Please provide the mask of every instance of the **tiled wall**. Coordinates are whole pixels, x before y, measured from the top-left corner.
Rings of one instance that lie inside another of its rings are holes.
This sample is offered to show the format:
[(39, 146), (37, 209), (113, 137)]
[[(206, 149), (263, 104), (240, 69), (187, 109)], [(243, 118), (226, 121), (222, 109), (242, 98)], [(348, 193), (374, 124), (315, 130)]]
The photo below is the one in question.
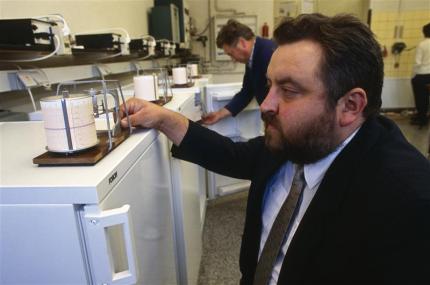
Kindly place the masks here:
[[(415, 61), (415, 48), (420, 41), (424, 39), (422, 31), (422, 27), (426, 24), (430, 22), (430, 7), (427, 9), (409, 9), (393, 11), (373, 10), (372, 15), (371, 27), (382, 47), (385, 47), (387, 51), (387, 55), (384, 59), (386, 77), (398, 78), (411, 77), (413, 65)], [(403, 42), (407, 45), (398, 59), (398, 67), (395, 67), (396, 57), (392, 54), (391, 49), (394, 42)], [(401, 37), (398, 32), (397, 38), (395, 34), (396, 26), (404, 28)]]

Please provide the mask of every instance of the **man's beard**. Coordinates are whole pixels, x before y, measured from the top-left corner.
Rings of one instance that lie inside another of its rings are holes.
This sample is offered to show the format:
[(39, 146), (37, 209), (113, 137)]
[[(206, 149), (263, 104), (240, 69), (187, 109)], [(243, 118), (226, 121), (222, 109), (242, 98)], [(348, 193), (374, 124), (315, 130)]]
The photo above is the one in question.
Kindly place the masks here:
[[(321, 159), (336, 149), (337, 145), (340, 143), (337, 138), (335, 131), (335, 114), (334, 110), (326, 110), (326, 114), (322, 114), (308, 121), (301, 123), (289, 126), (288, 134), (283, 133), (278, 119), (275, 114), (268, 112), (261, 115), (265, 123), (265, 145), (273, 152), (287, 160), (300, 164), (306, 164), (315, 162)], [(269, 123), (275, 130), (270, 131), (267, 127)]]

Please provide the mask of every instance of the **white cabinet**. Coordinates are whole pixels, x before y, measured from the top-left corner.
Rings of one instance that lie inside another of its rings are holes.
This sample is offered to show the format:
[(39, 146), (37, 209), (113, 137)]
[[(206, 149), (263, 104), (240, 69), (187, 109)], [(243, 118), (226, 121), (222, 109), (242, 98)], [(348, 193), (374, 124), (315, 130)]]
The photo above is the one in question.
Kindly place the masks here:
[(206, 178), (204, 169), (194, 164), (172, 158), (171, 164), (172, 170), (174, 210), (174, 215), (178, 260), (180, 284), (197, 284), (202, 252), (202, 233), (206, 204)]
[[(134, 164), (120, 180), (114, 190), (109, 193), (99, 206), (103, 209), (117, 208), (127, 203), (130, 207), (130, 216), (135, 244), (135, 257), (139, 266), (139, 284), (177, 284), (176, 253), (174, 238), (171, 183), (168, 157), (167, 140), (164, 135), (159, 134), (149, 147), (143, 152)], [(118, 261), (114, 264), (119, 271), (127, 267), (125, 248), (116, 246), (112, 249), (113, 259)], [(123, 239), (119, 229), (112, 229), (110, 243), (117, 245), (124, 245)]]
[(90, 277), (85, 252), (83, 245), (84, 241), (79, 223), (79, 215), (73, 204), (43, 204), (1, 204), (0, 209), (1, 222), (0, 227), (1, 234), (0, 241), (0, 284), (89, 284)]
[[(180, 284), (197, 284), (202, 252), (202, 235), (206, 206), (206, 174), (204, 169), (197, 165), (171, 157), (172, 189), (174, 217), (178, 259), (178, 268)], [(200, 98), (200, 92), (194, 92), (192, 93), (176, 93), (173, 98), (174, 101), (183, 100), (178, 111), (189, 119), (195, 121), (201, 119), (201, 106), (198, 98)]]
[[(261, 121), (259, 107), (255, 99), (253, 99), (245, 109), (234, 117), (229, 117), (224, 119), (213, 125), (207, 127), (223, 135), (239, 141), (247, 140), (262, 134), (262, 123)], [(215, 84), (208, 84), (205, 88), (205, 95), (204, 102), (208, 113), (209, 112), (216, 111), (224, 107), (242, 87), (242, 82), (235, 82), (237, 83)]]
[[(262, 134), (262, 123), (258, 104), (254, 98), (244, 110), (234, 117), (229, 117), (222, 120), (213, 125), (207, 127), (221, 134), (230, 138), (234, 141), (245, 141)], [(215, 84), (210, 84), (206, 85), (205, 90), (204, 102), (207, 112), (211, 112), (216, 111), (224, 107), (242, 87), (242, 82), (237, 83)], [(248, 189), (250, 185), (250, 181), (232, 178), (210, 172), (208, 172), (208, 195), (210, 199)]]
[[(20, 123), (5, 123), (0, 125), (1, 141), (0, 152), (2, 159), (0, 190), (1, 199), (0, 210), (1, 223), (0, 250), (1, 263), (0, 272), (0, 284), (177, 284), (175, 251), (169, 158), (166, 138), (154, 131), (137, 131), (122, 144), (94, 166), (80, 167), (39, 167), (32, 164), (32, 158), (46, 150), (42, 122), (24, 122)], [(32, 143), (22, 143), (20, 149), (16, 148), (16, 141)]]
[[(32, 159), (46, 151), (43, 122), (0, 123), (0, 284), (179, 284), (196, 284), (201, 256), (201, 233), (206, 202), (205, 171), (196, 165), (172, 159), (167, 138), (154, 130), (135, 130), (133, 134), (94, 166), (81, 166), (39, 167), (32, 163)], [(172, 99), (165, 107), (181, 112), (190, 118), (200, 117), (200, 105), (196, 105), (195, 94), (183, 94)]]

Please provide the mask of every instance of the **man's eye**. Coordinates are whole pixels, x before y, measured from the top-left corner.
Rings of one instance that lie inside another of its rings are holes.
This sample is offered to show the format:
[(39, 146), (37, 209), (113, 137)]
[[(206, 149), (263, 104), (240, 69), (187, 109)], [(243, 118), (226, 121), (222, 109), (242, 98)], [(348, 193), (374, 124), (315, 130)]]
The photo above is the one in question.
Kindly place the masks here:
[(282, 88), (280, 88), (283, 94), (287, 96), (295, 96), (300, 93), (299, 92), (299, 91), (294, 89), (286, 88), (280, 87)]

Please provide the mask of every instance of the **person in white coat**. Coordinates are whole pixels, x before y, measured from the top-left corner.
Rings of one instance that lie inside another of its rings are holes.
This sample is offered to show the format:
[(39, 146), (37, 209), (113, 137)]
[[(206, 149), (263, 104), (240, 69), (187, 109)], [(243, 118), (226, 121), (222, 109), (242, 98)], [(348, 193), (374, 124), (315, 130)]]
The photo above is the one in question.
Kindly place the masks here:
[(413, 90), (416, 108), (417, 112), (415, 116), (411, 120), (411, 124), (420, 126), (424, 126), (428, 123), (428, 119), (427, 114), (429, 106), (430, 86), (430, 22), (423, 27), (423, 32), (425, 39), (418, 44), (416, 51), (416, 56), (414, 68), (414, 76), (411, 81)]

